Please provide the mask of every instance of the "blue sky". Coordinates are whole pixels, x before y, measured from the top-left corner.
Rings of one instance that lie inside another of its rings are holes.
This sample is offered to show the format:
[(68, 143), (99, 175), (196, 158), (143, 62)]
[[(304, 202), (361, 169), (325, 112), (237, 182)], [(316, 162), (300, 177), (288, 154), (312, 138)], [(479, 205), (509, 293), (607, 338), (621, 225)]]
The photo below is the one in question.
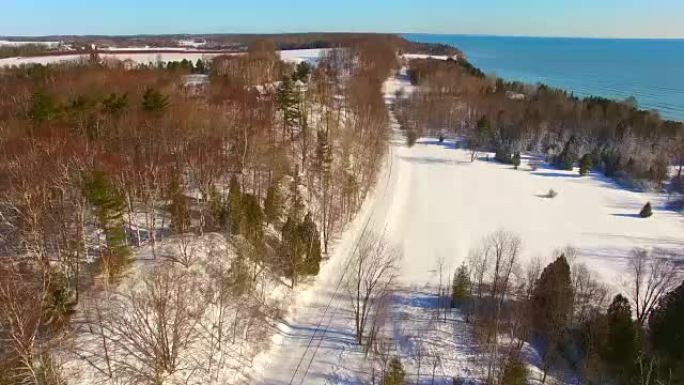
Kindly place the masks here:
[(392, 0), (243, 0), (115, 0), (0, 0), (0, 35), (94, 34), (185, 33), (220, 33), (334, 31), (409, 32), (540, 36), (626, 37), (669, 37), (684, 38), (684, 0)]

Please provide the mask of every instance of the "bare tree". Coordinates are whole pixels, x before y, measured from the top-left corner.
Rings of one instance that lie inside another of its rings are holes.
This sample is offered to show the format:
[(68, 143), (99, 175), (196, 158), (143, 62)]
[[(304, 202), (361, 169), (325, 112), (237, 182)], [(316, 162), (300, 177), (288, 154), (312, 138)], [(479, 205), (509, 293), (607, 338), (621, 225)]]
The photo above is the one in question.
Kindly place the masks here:
[(349, 293), (355, 320), (355, 330), (357, 343), (363, 345), (367, 340), (366, 330), (372, 313), (377, 306), (383, 303), (382, 299), (391, 293), (394, 281), (397, 275), (397, 265), (401, 255), (398, 249), (376, 234), (366, 234), (361, 237), (357, 251), (352, 257), (349, 274), (346, 278), (345, 285)]
[(659, 299), (675, 286), (681, 274), (671, 261), (672, 256), (663, 250), (656, 249), (650, 252), (644, 249), (637, 248), (632, 251), (631, 258), (629, 262), (630, 274), (630, 280), (629, 287), (631, 299), (635, 306), (637, 323), (642, 326), (657, 304)]

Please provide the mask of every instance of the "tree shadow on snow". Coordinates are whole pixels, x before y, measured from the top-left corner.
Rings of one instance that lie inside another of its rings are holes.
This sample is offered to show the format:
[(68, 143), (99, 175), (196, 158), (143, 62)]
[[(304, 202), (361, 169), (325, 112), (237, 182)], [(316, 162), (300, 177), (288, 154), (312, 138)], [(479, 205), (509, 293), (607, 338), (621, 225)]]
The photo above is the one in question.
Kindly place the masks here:
[(638, 214), (630, 213), (632, 214), (622, 213), (615, 213), (611, 216), (620, 217), (629, 218), (644, 219)]

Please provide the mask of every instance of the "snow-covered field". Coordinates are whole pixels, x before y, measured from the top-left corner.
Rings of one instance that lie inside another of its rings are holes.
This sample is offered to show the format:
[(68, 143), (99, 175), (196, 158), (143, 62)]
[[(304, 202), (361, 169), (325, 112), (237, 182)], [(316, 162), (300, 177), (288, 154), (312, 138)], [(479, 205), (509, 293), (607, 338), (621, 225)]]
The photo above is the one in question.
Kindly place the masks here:
[[(122, 48), (119, 50), (131, 49), (140, 50), (149, 50), (152, 52), (128, 53), (100, 53), (100, 57), (105, 58), (112, 58), (120, 60), (125, 60), (129, 59), (139, 64), (155, 63), (159, 61), (165, 62), (186, 60), (197, 61), (197, 59), (208, 60), (220, 55), (227, 55), (224, 53), (203, 53), (193, 52), (185, 48), (174, 48), (179, 52), (153, 52), (153, 50), (167, 50), (167, 48), (156, 48)], [(87, 55), (71, 54), (59, 55), (28, 57), (13, 57), (0, 59), (0, 67), (7, 66), (16, 66), (32, 64), (50, 64), (66, 62), (72, 62), (88, 59)], [(293, 50), (281, 51), (280, 55), (283, 60), (287, 62), (299, 63), (304, 61), (315, 63), (326, 49), (302, 49), (300, 50)], [(108, 49), (108, 51), (114, 51), (117, 49)]]
[[(404, 248), (403, 280), (414, 283), (423, 283), (430, 279), (438, 259), (443, 257), (452, 268), (465, 261), (471, 248), (476, 247), (483, 237), (499, 228), (519, 234), (523, 243), (523, 260), (535, 257), (550, 260), (555, 249), (572, 246), (578, 250), (578, 260), (601, 275), (606, 282), (618, 289), (630, 250), (635, 247), (664, 248), (680, 254), (684, 253), (684, 221), (678, 213), (663, 210), (664, 197), (622, 189), (610, 180), (597, 175), (581, 177), (575, 172), (541, 168), (532, 172), (524, 163), (518, 171), (507, 165), (479, 160), (471, 163), (469, 151), (458, 149), (453, 141), (441, 143), (434, 139), (425, 138), (412, 148), (401, 147), (396, 150), (396, 167), (400, 176), (393, 197), (397, 218), (391, 221), (388, 234)], [(655, 205), (653, 218), (643, 219), (636, 214), (648, 200)], [(553, 199), (543, 197), (551, 188), (559, 194)]]

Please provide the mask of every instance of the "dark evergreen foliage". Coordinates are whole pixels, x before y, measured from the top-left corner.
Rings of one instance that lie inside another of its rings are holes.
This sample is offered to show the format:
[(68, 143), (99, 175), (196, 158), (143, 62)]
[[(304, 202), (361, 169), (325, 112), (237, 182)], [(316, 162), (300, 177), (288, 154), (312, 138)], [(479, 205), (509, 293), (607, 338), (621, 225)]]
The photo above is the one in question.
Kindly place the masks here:
[(659, 360), (659, 370), (663, 378), (670, 381), (671, 384), (684, 383), (684, 281), (678, 287), (669, 293), (660, 300), (657, 307), (651, 315), (648, 322), (650, 342), (651, 342), (655, 353)]
[(652, 213), (652, 208), (650, 202), (647, 202), (643, 207), (639, 213), (639, 216), (642, 218), (647, 218), (652, 216), (653, 212)]

